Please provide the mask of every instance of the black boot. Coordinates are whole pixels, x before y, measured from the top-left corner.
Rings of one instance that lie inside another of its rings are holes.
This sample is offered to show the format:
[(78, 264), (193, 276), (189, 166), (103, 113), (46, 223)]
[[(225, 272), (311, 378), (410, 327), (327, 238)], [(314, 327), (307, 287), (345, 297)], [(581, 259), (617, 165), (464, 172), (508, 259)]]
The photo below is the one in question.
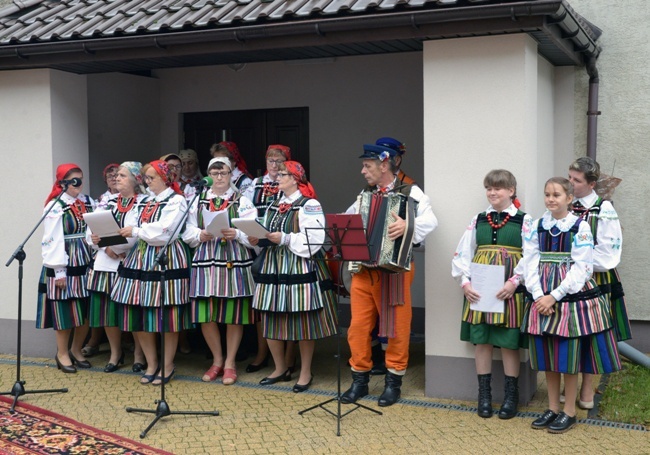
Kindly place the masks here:
[(373, 366), (370, 372), (371, 375), (385, 375), (387, 371), (385, 363), (385, 352), (382, 347), (381, 343), (380, 343), (372, 347), (372, 356)]
[(385, 407), (390, 406), (396, 403), (400, 397), (401, 393), (401, 389), (402, 381), (403, 376), (391, 373), (392, 372), (387, 371), (385, 378), (385, 387), (383, 392), (379, 398), (378, 403), (379, 407)]
[(518, 384), (518, 377), (505, 376), (504, 393), (504, 400), (498, 414), (500, 419), (511, 419), (517, 414), (518, 408), (519, 393)]
[(368, 395), (369, 391), (368, 386), (370, 376), (369, 372), (358, 372), (352, 371), (352, 375), (353, 381), (351, 387), (345, 392), (341, 396), (340, 401), (343, 403), (350, 404), (355, 403), (358, 399)]
[(492, 405), (491, 403), (492, 399), (491, 390), (491, 381), (492, 377), (491, 374), (485, 374), (481, 375), (478, 375), (479, 388), (478, 405), (478, 409), (477, 413), (480, 417), (484, 418), (488, 418), (492, 417), (493, 413)]

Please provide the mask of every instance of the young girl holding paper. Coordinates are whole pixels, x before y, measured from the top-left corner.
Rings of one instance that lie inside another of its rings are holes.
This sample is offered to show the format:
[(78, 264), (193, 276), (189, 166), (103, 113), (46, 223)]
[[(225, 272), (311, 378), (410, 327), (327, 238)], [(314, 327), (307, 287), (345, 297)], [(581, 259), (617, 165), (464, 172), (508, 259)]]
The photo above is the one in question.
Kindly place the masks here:
[[(239, 230), (231, 227), (224, 229), (215, 235), (207, 230), (207, 212), (227, 211), (229, 218), (256, 218), (257, 212), (252, 202), (235, 191), (230, 183), (231, 161), (225, 157), (216, 157), (210, 161), (207, 171), (209, 177), (213, 179), (213, 186), (201, 194), (191, 207), (183, 239), (190, 247), (195, 248), (191, 269), (190, 288), (192, 323), (200, 323), (203, 335), (213, 355), (213, 365), (203, 374), (202, 381), (213, 381), (223, 374), (223, 385), (235, 384), (237, 378), (235, 359), (243, 334), (243, 325), (254, 323), (251, 304), (255, 286), (251, 275), (252, 251), (245, 246), (245, 234)], [(218, 323), (227, 324), (226, 335), (226, 357), (224, 361)]]
[[(478, 416), (485, 418), (493, 416), (491, 388), (492, 354), (494, 346), (501, 347), (505, 375), (504, 400), (498, 414), (500, 419), (510, 419), (516, 415), (518, 403), (519, 351), (521, 336), (520, 330), (524, 308), (523, 265), (522, 257), (523, 227), (532, 225), (532, 218), (518, 209), (519, 203), (516, 197), (516, 179), (508, 170), (491, 170), (485, 177), (484, 181), (489, 207), (474, 217), (461, 238), (452, 261), (452, 276), (460, 283), (465, 296), (464, 300), (461, 327), (461, 340), (475, 344), (475, 359), (479, 385)], [(496, 298), (503, 301), (503, 312), (486, 312), (473, 309), (482, 296), (472, 285), (472, 263), (504, 266), (505, 270), (501, 288), (496, 294)]]

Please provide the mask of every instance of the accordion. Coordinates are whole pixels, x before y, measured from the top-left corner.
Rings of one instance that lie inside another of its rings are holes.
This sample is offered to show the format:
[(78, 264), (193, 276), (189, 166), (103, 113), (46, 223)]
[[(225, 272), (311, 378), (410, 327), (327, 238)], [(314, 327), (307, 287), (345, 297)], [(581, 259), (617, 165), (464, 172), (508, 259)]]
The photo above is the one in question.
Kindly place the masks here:
[[(387, 271), (396, 273), (410, 270), (411, 266), (415, 220), (416, 202), (411, 198), (403, 194), (394, 192), (386, 193), (374, 193), (365, 191), (360, 196), (360, 212), (363, 222), (370, 252), (371, 262), (363, 264), (370, 267), (378, 267)], [(403, 236), (391, 241), (388, 236), (388, 226), (395, 221), (393, 213), (406, 221), (406, 228)]]

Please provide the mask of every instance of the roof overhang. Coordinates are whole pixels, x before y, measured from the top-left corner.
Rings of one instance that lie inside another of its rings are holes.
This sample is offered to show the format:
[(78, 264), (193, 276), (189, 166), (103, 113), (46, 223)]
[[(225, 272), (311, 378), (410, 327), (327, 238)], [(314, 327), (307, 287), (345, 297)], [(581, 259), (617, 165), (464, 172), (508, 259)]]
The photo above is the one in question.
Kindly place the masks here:
[(399, 52), (420, 51), (424, 40), (432, 40), (518, 33), (527, 33), (537, 41), (540, 54), (555, 65), (581, 65), (589, 58), (597, 58), (600, 48), (596, 41), (600, 31), (584, 20), (564, 0), (539, 0), (511, 3), (486, 4), (442, 9), (429, 9), (331, 17), (162, 33), (56, 41), (5, 44), (0, 47), (0, 70), (39, 68), (52, 68), (80, 74), (106, 72), (138, 72), (161, 68), (321, 58)]

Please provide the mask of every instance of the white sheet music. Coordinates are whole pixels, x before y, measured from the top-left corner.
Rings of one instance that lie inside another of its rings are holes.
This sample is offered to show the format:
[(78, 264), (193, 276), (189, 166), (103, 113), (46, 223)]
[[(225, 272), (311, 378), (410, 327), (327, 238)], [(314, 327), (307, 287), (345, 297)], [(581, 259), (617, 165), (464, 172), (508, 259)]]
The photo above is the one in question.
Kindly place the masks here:
[(477, 311), (495, 313), (504, 313), (504, 301), (497, 298), (496, 295), (504, 285), (505, 267), (501, 265), (480, 264), (472, 262), (470, 266), (471, 280), (471, 285), (474, 290), (480, 294), (481, 298), (477, 303), (470, 305), (470, 309)]
[(230, 228), (228, 212), (227, 209), (222, 211), (212, 212), (203, 209), (203, 217), (205, 226), (207, 231), (216, 237), (222, 237), (222, 229), (226, 229)]
[(264, 239), (269, 232), (264, 226), (255, 219), (236, 218), (232, 219), (232, 224), (242, 231), (248, 236), (253, 237), (260, 239)]

